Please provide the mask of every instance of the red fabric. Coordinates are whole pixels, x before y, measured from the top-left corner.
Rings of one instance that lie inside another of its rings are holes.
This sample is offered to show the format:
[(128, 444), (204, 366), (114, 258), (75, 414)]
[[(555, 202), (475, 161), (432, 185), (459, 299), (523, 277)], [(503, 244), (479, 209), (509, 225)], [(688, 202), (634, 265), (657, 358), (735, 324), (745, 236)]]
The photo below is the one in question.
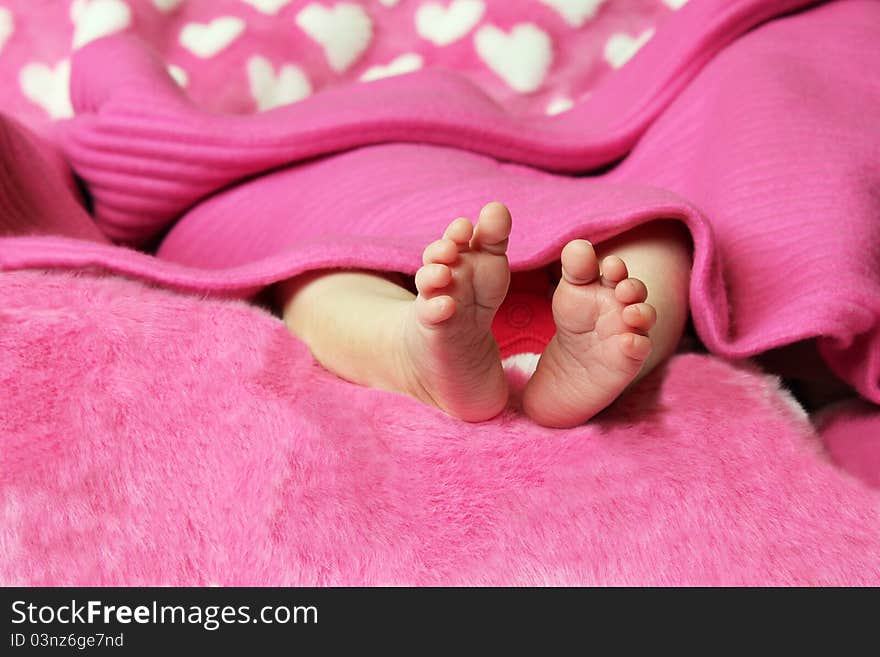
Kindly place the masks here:
[(492, 327), (492, 331), (499, 346), (502, 358), (521, 353), (541, 353), (555, 333), (555, 325), (553, 319), (551, 305), (551, 279), (545, 268), (513, 274), (509, 293), (495, 317)]

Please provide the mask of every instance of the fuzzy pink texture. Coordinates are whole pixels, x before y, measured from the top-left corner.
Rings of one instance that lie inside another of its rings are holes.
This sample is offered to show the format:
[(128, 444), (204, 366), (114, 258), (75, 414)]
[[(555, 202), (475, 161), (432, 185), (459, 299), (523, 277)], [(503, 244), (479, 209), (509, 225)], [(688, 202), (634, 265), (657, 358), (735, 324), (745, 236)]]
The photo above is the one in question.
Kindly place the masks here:
[(340, 585), (371, 584), (880, 584), (880, 495), (832, 466), (806, 417), (770, 376), (705, 355), (678, 355), (608, 411), (583, 427), (562, 431), (539, 428), (513, 406), (492, 422), (466, 425), (405, 396), (354, 386), (322, 370), (276, 318), (241, 301), (204, 300), (112, 277), (50, 272), (5, 273), (0, 288), (0, 424), (3, 428), (0, 455), (0, 584)]

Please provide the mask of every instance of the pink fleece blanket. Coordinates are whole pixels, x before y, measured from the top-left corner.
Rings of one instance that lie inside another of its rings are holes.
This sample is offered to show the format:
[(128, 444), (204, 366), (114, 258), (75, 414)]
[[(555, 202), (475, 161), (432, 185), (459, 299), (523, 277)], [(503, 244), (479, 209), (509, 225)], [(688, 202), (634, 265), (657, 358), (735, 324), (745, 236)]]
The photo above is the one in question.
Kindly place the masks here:
[[(71, 6), (74, 46), (69, 106), (54, 92), (67, 67), (28, 62), (19, 69), (20, 106), (35, 98), (54, 116), (77, 115), (47, 129), (29, 110), (18, 113), (64, 154), (10, 121), (3, 121), (0, 268), (99, 268), (184, 291), (245, 297), (276, 280), (316, 267), (353, 266), (414, 272), (421, 249), (452, 216), (471, 215), (490, 197), (506, 201), (516, 218), (510, 256), (515, 270), (551, 262), (569, 238), (604, 239), (650, 219), (677, 218), (690, 229), (695, 248), (690, 300), (699, 337), (718, 356), (739, 357), (815, 337), (828, 364), (867, 399), (880, 402), (880, 237), (877, 230), (880, 130), (870, 117), (880, 109), (880, 4), (863, 0), (832, 2), (691, 0), (629, 13), (612, 11), (613, 2), (453, 3), (141, 3), (93, 0)], [(877, 583), (880, 579), (880, 498), (833, 468), (816, 452), (814, 432), (766, 379), (705, 356), (679, 356), (598, 421), (569, 432), (546, 432), (511, 410), (490, 424), (463, 425), (401, 397), (354, 388), (318, 370), (277, 321), (231, 302), (196, 300), (118, 280), (14, 273), (4, 275), (3, 428), (3, 570), (6, 582), (166, 583)], [(878, 454), (877, 412), (844, 410), (827, 421), (840, 447), (834, 455)], [(0, 23), (0, 47), (21, 55), (21, 7)], [(82, 208), (66, 162), (85, 183), (93, 216)], [(126, 34), (88, 40), (124, 29), (149, 37), (160, 56)], [(276, 107), (273, 111), (246, 116), (216, 113)], [(295, 47), (281, 34), (299, 29)], [(156, 251), (151, 256), (111, 242)]]
[(595, 421), (565, 432), (538, 427), (513, 406), (493, 421), (469, 426), (405, 396), (349, 385), (324, 371), (273, 316), (239, 301), (202, 300), (120, 279), (41, 272), (14, 272), (0, 286), (3, 451), (0, 455), (0, 582), (28, 584), (358, 585), (397, 584), (880, 584), (880, 495), (832, 466), (805, 414), (770, 376), (705, 355), (679, 355)]

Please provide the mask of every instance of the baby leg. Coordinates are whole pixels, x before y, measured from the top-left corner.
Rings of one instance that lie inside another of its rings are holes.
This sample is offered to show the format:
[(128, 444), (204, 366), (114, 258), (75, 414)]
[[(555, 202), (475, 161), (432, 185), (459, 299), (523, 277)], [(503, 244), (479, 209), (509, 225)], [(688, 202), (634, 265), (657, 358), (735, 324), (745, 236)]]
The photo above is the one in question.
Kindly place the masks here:
[(589, 242), (576, 240), (566, 245), (561, 258), (562, 276), (553, 298), (553, 312), (557, 330), (541, 357), (536, 371), (523, 393), (523, 409), (536, 421), (547, 426), (570, 427), (584, 422), (614, 401), (625, 389), (671, 355), (682, 333), (687, 316), (691, 254), (688, 234), (676, 221), (649, 223), (600, 244), (595, 250)]

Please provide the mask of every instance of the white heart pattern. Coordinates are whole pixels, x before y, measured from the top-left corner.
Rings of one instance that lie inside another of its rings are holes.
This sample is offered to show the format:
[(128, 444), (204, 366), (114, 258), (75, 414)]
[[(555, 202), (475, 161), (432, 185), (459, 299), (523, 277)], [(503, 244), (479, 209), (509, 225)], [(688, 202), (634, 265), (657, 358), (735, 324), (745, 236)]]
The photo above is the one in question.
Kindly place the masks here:
[(68, 14), (71, 21), (75, 25), (88, 5), (89, 0), (73, 0), (69, 7)]
[(167, 71), (179, 86), (184, 88), (188, 85), (189, 79), (187, 72), (185, 70), (178, 66), (172, 64), (167, 66)]
[(361, 81), (367, 82), (412, 72), (421, 69), (423, 62), (422, 56), (416, 53), (406, 53), (397, 57), (388, 64), (384, 66), (379, 65), (371, 67), (360, 76)]
[(272, 15), (276, 15), (280, 10), (291, 2), (291, 0), (241, 0), (244, 2), (252, 6), (259, 11), (265, 14)]
[(14, 30), (13, 17), (12, 12), (3, 7), (0, 7), (0, 51), (1, 53), (8, 39), (12, 34)]
[(79, 48), (98, 38), (124, 30), (131, 24), (131, 11), (128, 5), (121, 0), (77, 0), (71, 5), (70, 14), (75, 26), (73, 41), (73, 49)]
[(583, 26), (587, 20), (593, 17), (605, 0), (539, 0), (544, 4), (556, 10), (571, 27), (577, 28)]
[(546, 106), (545, 113), (551, 116), (557, 115), (565, 112), (571, 109), (574, 105), (574, 101), (567, 97), (558, 97), (554, 99)]
[(687, 4), (688, 0), (663, 0), (664, 4), (668, 7), (673, 10), (677, 10)]
[(386, 7), (393, 7), (400, 1), (398, 0), (380, 0), (381, 4)]
[(306, 76), (300, 68), (292, 64), (283, 65), (277, 75), (271, 63), (264, 57), (256, 55), (248, 59), (247, 70), (251, 94), (255, 101), (260, 112), (280, 106), (296, 102), (309, 96), (312, 92), (311, 84)]
[(184, 0), (152, 0), (154, 6), (160, 11), (166, 13), (170, 12), (177, 8)]
[(214, 19), (209, 24), (191, 23), (186, 24), (180, 33), (179, 40), (182, 46), (200, 58), (209, 58), (214, 56), (231, 44), (245, 30), (245, 22), (240, 18), (229, 16), (225, 16)]
[(540, 88), (550, 67), (553, 58), (552, 43), (549, 36), (542, 30), (532, 23), (522, 23), (514, 26), (509, 34), (494, 25), (487, 25), (479, 29), (474, 38), (476, 50), (480, 58), (514, 90), (523, 93), (530, 93)]
[(53, 68), (41, 63), (33, 62), (24, 66), (19, 73), (19, 82), (22, 92), (28, 99), (42, 107), (52, 119), (70, 118), (74, 113), (69, 95), (70, 67), (70, 61), (66, 59), (60, 62)]
[(420, 6), (415, 15), (416, 32), (423, 38), (439, 46), (443, 46), (453, 43), (466, 35), (481, 19), (485, 11), (485, 3), (481, 0), (455, 0), (447, 7), (435, 2), (426, 3)]
[(301, 10), (296, 17), (297, 25), (310, 37), (322, 46), (326, 57), (332, 69), (338, 73), (345, 71), (365, 52), (372, 38), (372, 22), (362, 7), (351, 3), (338, 3), (331, 10), (313, 2)]
[(645, 31), (635, 38), (623, 33), (613, 34), (606, 43), (603, 54), (604, 58), (613, 68), (617, 69), (621, 67), (633, 57), (650, 39), (654, 33), (654, 29), (652, 28)]

